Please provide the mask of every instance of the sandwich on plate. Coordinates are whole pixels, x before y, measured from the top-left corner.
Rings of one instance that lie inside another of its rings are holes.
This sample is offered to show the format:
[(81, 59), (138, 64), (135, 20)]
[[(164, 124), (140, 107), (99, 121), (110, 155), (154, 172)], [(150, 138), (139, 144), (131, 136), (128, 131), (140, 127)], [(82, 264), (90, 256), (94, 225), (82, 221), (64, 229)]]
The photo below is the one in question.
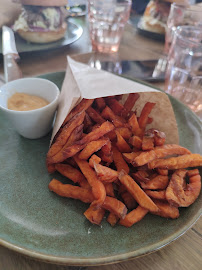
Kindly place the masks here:
[(157, 33), (162, 34), (166, 33), (165, 32), (166, 25), (170, 10), (170, 7), (172, 3), (176, 3), (182, 5), (186, 5), (190, 1), (186, 0), (151, 0), (148, 4), (143, 15), (141, 19), (141, 25), (140, 23), (141, 28), (148, 31)]
[(67, 14), (66, 8), (67, 0), (22, 0), (18, 1), (22, 4), (22, 11), (18, 18), (15, 22), (13, 26), (13, 30), (19, 34), (23, 39), (29, 42), (38, 43), (47, 43), (56, 41), (64, 37), (67, 29), (67, 24), (65, 21)]

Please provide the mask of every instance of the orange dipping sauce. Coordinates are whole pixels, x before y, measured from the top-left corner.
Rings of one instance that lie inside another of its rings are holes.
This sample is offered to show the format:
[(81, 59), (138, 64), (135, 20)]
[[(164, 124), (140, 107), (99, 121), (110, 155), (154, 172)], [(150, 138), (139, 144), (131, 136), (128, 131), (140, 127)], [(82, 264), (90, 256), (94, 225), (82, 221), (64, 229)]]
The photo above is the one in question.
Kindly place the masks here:
[(7, 105), (8, 109), (18, 111), (26, 111), (38, 109), (43, 107), (49, 104), (50, 103), (46, 100), (40, 97), (23, 93), (14, 93), (8, 100)]

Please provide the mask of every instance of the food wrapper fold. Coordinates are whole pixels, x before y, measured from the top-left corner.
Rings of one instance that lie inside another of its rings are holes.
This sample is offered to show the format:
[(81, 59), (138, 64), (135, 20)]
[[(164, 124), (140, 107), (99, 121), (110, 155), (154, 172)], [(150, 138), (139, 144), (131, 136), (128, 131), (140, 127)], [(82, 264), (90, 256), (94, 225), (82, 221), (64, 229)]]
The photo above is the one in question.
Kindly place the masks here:
[(140, 97), (137, 101), (134, 108), (137, 112), (137, 116), (139, 116), (142, 109), (147, 101), (157, 103), (149, 116), (153, 117), (153, 122), (146, 128), (155, 128), (166, 133), (166, 143), (174, 143), (178, 144), (179, 140), (176, 119), (168, 96), (164, 93), (146, 85), (115, 75), (105, 71), (95, 69), (85, 64), (76, 61), (69, 57), (67, 57), (67, 68), (61, 91), (60, 100), (51, 140), (52, 141), (62, 124), (67, 115), (83, 98), (88, 99), (124, 94), (120, 102), (124, 103), (129, 93), (139, 93)]

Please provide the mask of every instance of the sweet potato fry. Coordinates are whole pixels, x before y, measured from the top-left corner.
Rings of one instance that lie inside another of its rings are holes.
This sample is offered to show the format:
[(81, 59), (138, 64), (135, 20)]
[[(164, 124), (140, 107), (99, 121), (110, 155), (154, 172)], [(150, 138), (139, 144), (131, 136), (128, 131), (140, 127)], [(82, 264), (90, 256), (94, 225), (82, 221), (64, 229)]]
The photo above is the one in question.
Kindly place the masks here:
[(84, 216), (92, 223), (97, 225), (101, 225), (100, 224), (105, 214), (105, 210), (102, 208), (97, 209), (95, 210), (93, 206), (91, 206), (84, 212)]
[(148, 209), (150, 211), (154, 211), (154, 212), (158, 211), (158, 208), (153, 202), (147, 195), (139, 186), (134, 180), (133, 178), (132, 178), (128, 175), (122, 170), (119, 174), (119, 178), (120, 182), (124, 185), (138, 203), (138, 204), (144, 208)]
[[(158, 146), (153, 149), (155, 150), (147, 151), (143, 152), (133, 160), (133, 165), (136, 166), (141, 166), (148, 163), (153, 160), (156, 159), (166, 157), (170, 155), (178, 155), (191, 154), (191, 152), (187, 149), (178, 145), (172, 144), (166, 144), (168, 145)], [(151, 169), (151, 166), (148, 167)], [(152, 169), (155, 168), (154, 166)]]
[(165, 133), (160, 131), (156, 129), (152, 129), (154, 128), (147, 130), (145, 133), (146, 136), (150, 136), (154, 137), (154, 145), (156, 146), (160, 146), (164, 145), (166, 138), (166, 137)]
[(106, 155), (103, 151), (102, 153), (102, 149), (101, 149), (98, 154), (102, 161), (106, 162), (108, 165), (112, 163), (113, 162), (113, 158), (112, 153), (110, 155)]
[(202, 166), (202, 156), (199, 154), (186, 154), (181, 156), (168, 158), (166, 159), (157, 159), (150, 162), (149, 161), (148, 167), (151, 169), (158, 168), (163, 169), (167, 169), (169, 170), (186, 168), (191, 167), (195, 167)]
[(107, 140), (107, 141), (105, 145), (104, 144), (99, 153), (99, 155), (102, 160), (103, 161), (108, 163), (109, 164), (113, 162), (113, 158), (111, 148), (112, 150), (112, 147), (110, 139), (107, 137), (106, 136)]
[(147, 102), (144, 106), (141, 112), (140, 116), (138, 120), (139, 126), (141, 129), (145, 130), (148, 120), (149, 115), (155, 105), (155, 103)]
[[(174, 172), (172, 176), (169, 184), (166, 190), (166, 198), (171, 205), (182, 207), (187, 207), (193, 203), (198, 197), (200, 193), (201, 189), (201, 177), (197, 168), (193, 172), (182, 169), (179, 169)], [(185, 176), (188, 175), (189, 179), (189, 183), (187, 184), (186, 185)]]
[(91, 106), (94, 100), (95, 99), (82, 99), (80, 103), (75, 107), (72, 110), (67, 116), (64, 121), (62, 125), (63, 126), (71, 119), (77, 114), (84, 111), (90, 106)]
[(55, 164), (47, 164), (49, 163), (46, 164), (48, 172), (50, 173), (54, 173), (56, 171), (55, 166)]
[(93, 123), (91, 119), (87, 113), (86, 114), (84, 120), (84, 129), (83, 127), (84, 131), (88, 132), (91, 128), (93, 125)]
[(155, 190), (164, 189), (168, 186), (169, 180), (168, 176), (156, 175), (158, 176), (156, 176), (150, 180), (146, 182), (140, 182), (141, 187), (145, 190), (146, 189)]
[(131, 137), (129, 141), (129, 143), (135, 147), (136, 149), (141, 150), (142, 148), (142, 139), (139, 137), (134, 135), (134, 136)]
[[(80, 187), (67, 184), (64, 184), (59, 181), (55, 179), (53, 179), (49, 184), (49, 189), (59, 195), (59, 196), (71, 198), (80, 200), (86, 203), (92, 203), (91, 205), (91, 209), (97, 210), (92, 202), (94, 202), (94, 198), (93, 194), (91, 190)], [(112, 197), (107, 196), (104, 201), (102, 208), (103, 208), (113, 213), (119, 217), (120, 218), (125, 216), (127, 212), (127, 209), (125, 205), (120, 201)]]
[(158, 131), (157, 133), (156, 131), (154, 138), (154, 142), (155, 146), (159, 146), (164, 145), (164, 144), (166, 140), (166, 138), (165, 133)]
[(114, 188), (112, 183), (104, 183), (105, 189), (106, 191), (106, 195), (111, 197), (115, 197)]
[(108, 141), (108, 139), (106, 139), (102, 138), (104, 139), (99, 139), (95, 141), (92, 141), (86, 145), (84, 149), (80, 152), (79, 157), (81, 159), (87, 160), (94, 152), (96, 152), (102, 148)]
[(116, 115), (114, 113), (107, 105), (102, 112), (101, 115), (104, 119), (109, 120), (113, 123), (115, 127), (124, 127), (125, 125), (125, 121), (122, 119), (121, 119)]
[(99, 126), (94, 129), (93, 131), (88, 134), (81, 140), (80, 140), (79, 144), (85, 144), (90, 142), (91, 141), (97, 140), (102, 137), (106, 134), (111, 131), (115, 128), (113, 124), (108, 121), (105, 122)]
[(113, 227), (115, 226), (119, 219), (116, 215), (111, 212), (110, 212), (107, 218), (107, 222)]
[(80, 144), (76, 143), (74, 144), (66, 147), (65, 145), (55, 156), (54, 154), (54, 156), (47, 159), (48, 163), (53, 164), (51, 163), (55, 164), (53, 163), (59, 163), (65, 161), (66, 159), (75, 155), (87, 145), (85, 144)]
[[(64, 164), (68, 164), (72, 166), (73, 167), (78, 169), (78, 167), (75, 161), (73, 160), (75, 159), (69, 158), (65, 160), (64, 163)], [(57, 163), (60, 164), (62, 163)]]
[(68, 146), (65, 145), (55, 156), (51, 157), (48, 159), (49, 163), (57, 163), (62, 162), (66, 159), (75, 155), (76, 154), (86, 146), (88, 142), (94, 141), (98, 139), (103, 136), (109, 132), (114, 129), (114, 128), (113, 124), (107, 121), (103, 123), (103, 124), (92, 131), (80, 140), (75, 143), (75, 144)]
[(100, 97), (102, 98), (99, 98), (95, 99), (96, 107), (97, 107), (99, 111), (101, 111), (105, 108), (106, 104), (105, 100), (103, 99), (105, 98)]
[(59, 196), (71, 198), (80, 200), (86, 203), (91, 203), (94, 199), (94, 197), (91, 190), (90, 189), (86, 189), (81, 187), (75, 186), (68, 184), (64, 184), (59, 181), (55, 179), (52, 179), (51, 183), (50, 181), (48, 188), (49, 186), (50, 191), (52, 191), (59, 195)]
[[(149, 116), (156, 103), (149, 102), (145, 103), (139, 117), (139, 110), (134, 108), (136, 100), (140, 97), (138, 93), (128, 94), (126, 101), (123, 95), (106, 97), (93, 100), (83, 99), (68, 115), (57, 133), (47, 154), (46, 163), (49, 173), (57, 171), (75, 183), (71, 185), (62, 183), (54, 178), (49, 184), (49, 189), (60, 196), (77, 199), (90, 204), (89, 208), (84, 212), (84, 216), (93, 224), (100, 225), (106, 211), (110, 211), (107, 220), (113, 227), (118, 221), (121, 225), (128, 227), (139, 221), (149, 212), (167, 218), (177, 218), (179, 214), (178, 207), (186, 207), (193, 203), (198, 197), (201, 189), (201, 178), (197, 169), (191, 170), (182, 168), (202, 166), (202, 156), (198, 154), (193, 154), (187, 149), (176, 144), (165, 145), (166, 138), (165, 133), (155, 129), (147, 129), (147, 125), (151, 123), (154, 118)], [(131, 211), (127, 215), (127, 208)]]
[(118, 190), (118, 194), (121, 195), (123, 193), (127, 191), (128, 193), (127, 189), (123, 184), (119, 183)]
[(90, 118), (95, 122), (99, 124), (101, 124), (105, 122), (105, 118), (104, 120), (103, 117), (99, 114), (101, 113), (98, 113), (95, 109), (90, 106), (87, 110), (87, 112)]
[(166, 175), (164, 176), (168, 175), (168, 170), (166, 169), (161, 169), (157, 168), (156, 171), (157, 169), (158, 174), (162, 175)]
[(92, 188), (92, 192), (94, 196), (95, 200), (92, 204), (92, 205), (97, 207), (98, 208), (102, 205), (106, 197), (106, 191), (104, 186), (102, 182), (98, 179), (96, 174), (95, 172), (90, 166), (87, 161), (79, 159), (78, 156), (74, 156), (74, 159), (82, 172), (87, 180), (89, 184)]
[(101, 158), (94, 154), (94, 156), (93, 154), (89, 160), (89, 165), (94, 168), (94, 162), (98, 164), (101, 162)]
[(52, 144), (52, 145), (49, 150), (47, 154), (47, 158), (51, 157), (58, 153), (68, 141), (68, 139), (75, 128), (77, 128), (83, 123), (85, 115), (85, 112), (83, 111), (74, 116), (69, 123), (68, 123), (63, 127), (61, 132), (57, 138), (56, 142)]
[(132, 133), (130, 129), (126, 127), (118, 127), (120, 128), (116, 128), (116, 129), (125, 140), (127, 140), (131, 138), (132, 134)]
[(153, 190), (145, 190), (145, 193), (150, 197), (153, 199), (166, 200), (166, 191), (164, 190), (155, 191)]
[(140, 155), (142, 152), (140, 151), (137, 152), (125, 153), (123, 153), (123, 155), (124, 159), (129, 163), (133, 164), (134, 161), (136, 157)]
[(144, 216), (148, 213), (148, 209), (143, 208), (142, 206), (138, 206), (137, 208), (133, 210), (124, 217), (126, 218), (120, 219), (119, 224), (124, 226), (126, 227), (130, 227), (144, 218)]
[(114, 163), (116, 167), (117, 171), (121, 171), (122, 169), (127, 173), (129, 173), (129, 168), (127, 164), (123, 158), (123, 157), (120, 151), (118, 150), (116, 146), (112, 146), (112, 150)]
[(149, 175), (148, 171), (140, 170), (135, 173), (132, 173), (132, 175), (137, 182), (140, 183), (140, 182), (147, 183), (149, 181), (150, 181)]
[(113, 131), (111, 131), (106, 135), (109, 139), (112, 143), (116, 138), (116, 134), (114, 129)]
[(111, 156), (112, 154), (111, 149), (112, 151), (112, 147), (111, 142), (107, 137), (106, 142), (106, 144), (104, 144), (101, 150), (105, 155)]
[(131, 128), (133, 134), (137, 136), (142, 137), (143, 133), (142, 130), (141, 130), (136, 116), (134, 112), (130, 117), (128, 121), (129, 125)]
[(116, 145), (120, 152), (125, 153), (131, 152), (131, 149), (127, 142), (125, 140), (117, 130), (115, 130), (117, 136), (117, 140)]
[(119, 101), (114, 98), (111, 98), (107, 99), (107, 104), (114, 113), (116, 115), (122, 116), (120, 115), (124, 114), (125, 108), (120, 102), (119, 104)]
[(130, 93), (127, 98), (124, 104), (125, 109), (126, 110), (122, 112), (122, 116), (124, 117), (128, 117), (127, 116), (129, 113), (133, 108), (140, 95), (137, 93)]
[(84, 176), (80, 171), (68, 164), (55, 164), (55, 166), (56, 170), (66, 177), (71, 180), (75, 183), (78, 183), (81, 187), (86, 188), (90, 188), (90, 186)]
[(167, 202), (161, 200), (157, 200), (155, 199), (154, 201), (157, 206), (158, 206), (159, 210), (158, 212), (152, 212), (153, 214), (158, 215), (162, 217), (175, 219), (179, 217), (179, 211), (177, 207), (171, 205)]
[(151, 124), (153, 122), (153, 118), (152, 117), (148, 117), (147, 124)]
[(142, 149), (143, 151), (152, 150), (154, 149), (154, 137), (152, 136), (145, 136), (144, 134), (142, 141)]
[(118, 217), (120, 218), (124, 218), (127, 213), (127, 209), (125, 205), (120, 201), (115, 198), (107, 196), (102, 206), (105, 209), (113, 213)]
[(134, 209), (137, 205), (137, 203), (132, 195), (127, 191), (123, 192), (122, 191), (121, 196), (122, 198), (124, 203), (128, 209)]
[[(61, 160), (61, 162), (65, 160), (67, 158), (63, 158), (63, 149), (65, 149), (69, 147), (72, 147), (70, 146), (81, 138), (83, 132), (82, 127), (83, 129), (83, 125), (81, 125), (74, 129), (66, 143), (57, 154), (51, 157), (52, 156), (47, 156), (46, 161), (47, 165), (52, 163), (58, 163), (57, 160)], [(78, 151), (82, 149), (85, 145), (78, 149)], [(54, 144), (56, 147), (57, 142)], [(54, 150), (56, 149), (55, 147)]]
[(99, 180), (103, 182), (107, 182), (110, 183), (115, 181), (116, 179), (117, 181), (118, 176), (118, 172), (112, 169), (102, 165), (95, 163), (94, 164), (94, 168), (96, 173)]

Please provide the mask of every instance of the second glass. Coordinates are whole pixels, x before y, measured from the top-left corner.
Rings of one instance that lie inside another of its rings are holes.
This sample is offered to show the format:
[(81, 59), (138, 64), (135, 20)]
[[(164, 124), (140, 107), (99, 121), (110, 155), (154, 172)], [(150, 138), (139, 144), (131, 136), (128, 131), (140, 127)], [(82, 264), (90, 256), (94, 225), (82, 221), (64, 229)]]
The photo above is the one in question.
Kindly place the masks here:
[(180, 100), (188, 106), (202, 119), (202, 31), (201, 27), (187, 26), (179, 26), (176, 30), (174, 34), (173, 40), (169, 52), (168, 57), (168, 61), (166, 73), (166, 85), (165, 91), (174, 96)]
[(171, 7), (167, 22), (165, 40), (165, 53), (168, 53), (170, 48), (174, 34), (174, 33), (178, 26), (186, 25), (189, 26), (197, 26), (202, 27), (202, 7), (200, 6), (189, 6), (181, 5), (176, 3), (172, 3)]
[(120, 43), (123, 33), (125, 25), (128, 20), (130, 15), (131, 5), (132, 4), (131, 0), (88, 0), (88, 6), (89, 26), (90, 36), (93, 50), (104, 53), (108, 53), (117, 52), (119, 48)]

